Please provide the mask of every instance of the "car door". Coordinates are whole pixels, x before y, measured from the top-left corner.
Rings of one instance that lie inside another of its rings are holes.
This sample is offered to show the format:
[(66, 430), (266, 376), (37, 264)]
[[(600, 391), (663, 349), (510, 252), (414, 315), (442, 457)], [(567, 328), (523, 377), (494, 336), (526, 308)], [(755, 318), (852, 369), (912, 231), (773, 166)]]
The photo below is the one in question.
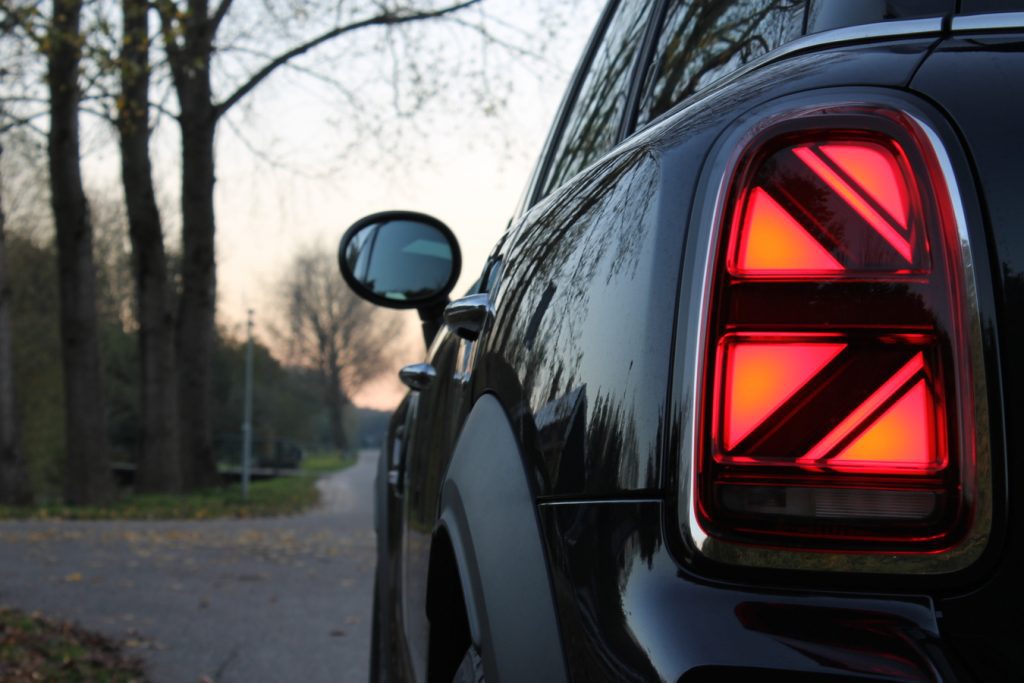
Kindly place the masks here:
[[(445, 327), (438, 334), (428, 351), (427, 361), (437, 374), (429, 386), (418, 392), (405, 424), (405, 455), (403, 459), (401, 480), (402, 506), (399, 554), (400, 579), (398, 600), (404, 676), (407, 681), (425, 681), (429, 640), (429, 626), (426, 610), (428, 572), (438, 493), (445, 465), (458, 431), (460, 418), (468, 408), (468, 383), (472, 375), (478, 343)], [(500, 278), (500, 257), (492, 256), (486, 263), (480, 278), (463, 297), (455, 302), (485, 298)]]
[(444, 424), (443, 407), (450, 401), (453, 387), (451, 379), (455, 369), (457, 342), (451, 333), (442, 328), (433, 342), (426, 358), (437, 374), (429, 386), (417, 393), (415, 412), (411, 412), (406, 422), (405, 449), (401, 479), (401, 505), (396, 585), (397, 630), (402, 658), (400, 665), (402, 680), (425, 681), (429, 626), (427, 622), (425, 597), (433, 519), (429, 491), (431, 484), (429, 472), (433, 453), (437, 452), (443, 441)]

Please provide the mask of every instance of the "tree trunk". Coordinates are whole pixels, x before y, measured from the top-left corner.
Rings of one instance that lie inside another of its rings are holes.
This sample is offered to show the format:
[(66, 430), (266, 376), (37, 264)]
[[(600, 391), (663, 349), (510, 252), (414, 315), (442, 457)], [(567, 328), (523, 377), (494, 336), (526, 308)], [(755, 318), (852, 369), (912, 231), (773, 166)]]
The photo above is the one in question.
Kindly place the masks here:
[(183, 242), (182, 289), (177, 326), (180, 433), (184, 459), (185, 486), (191, 490), (219, 484), (212, 444), (211, 425), (211, 370), (216, 294), (214, 241), (215, 228), (213, 200), (214, 180), (214, 140), (215, 120), (210, 102), (208, 70), (197, 69), (193, 79), (201, 82), (190, 86), (182, 98), (181, 128), (183, 151), (182, 205), (183, 221)]
[(142, 422), (135, 485), (137, 492), (177, 492), (182, 487), (182, 461), (178, 446), (178, 412), (174, 362), (174, 322), (168, 288), (167, 263), (164, 247), (161, 220), (155, 197), (149, 148), (150, 132), (148, 125), (149, 99), (149, 46), (147, 26), (148, 0), (123, 0), (124, 34), (121, 68), (122, 99), (118, 123), (121, 150), (122, 176), (133, 256), (133, 273), (136, 290), (141, 378), (140, 394)]
[(7, 269), (4, 237), (5, 217), (0, 203), (0, 504), (26, 504), (31, 502), (31, 492), (26, 464), (20, 447), (16, 420), (12, 339), (12, 330), (10, 318), (10, 291), (7, 279)]
[(337, 359), (337, 354), (333, 348), (333, 344), (328, 344), (330, 355), (325, 360), (323, 377), (325, 392), (325, 398), (328, 410), (328, 419), (333, 445), (340, 450), (344, 450), (348, 445), (344, 429), (343, 412), (344, 407), (347, 402), (341, 387), (341, 371)]
[(188, 0), (186, 12), (181, 14), (176, 3), (158, 3), (175, 89), (179, 100), (182, 153), (182, 287), (176, 324), (176, 346), (178, 378), (179, 443), (182, 456), (183, 487), (189, 490), (217, 485), (219, 481), (212, 445), (211, 422), (211, 376), (216, 294), (214, 241), (214, 136), (217, 120), (210, 80), (210, 59), (213, 51), (212, 36), (215, 26), (209, 19), (209, 0)]
[(48, 81), (51, 103), (51, 116), (48, 145), (51, 198), (57, 235), (61, 341), (65, 400), (66, 446), (65, 497), (70, 504), (91, 504), (109, 502), (113, 493), (113, 483), (108, 458), (100, 357), (97, 335), (92, 229), (80, 170), (78, 112), (80, 92), (78, 86), (81, 0), (55, 0), (50, 43)]

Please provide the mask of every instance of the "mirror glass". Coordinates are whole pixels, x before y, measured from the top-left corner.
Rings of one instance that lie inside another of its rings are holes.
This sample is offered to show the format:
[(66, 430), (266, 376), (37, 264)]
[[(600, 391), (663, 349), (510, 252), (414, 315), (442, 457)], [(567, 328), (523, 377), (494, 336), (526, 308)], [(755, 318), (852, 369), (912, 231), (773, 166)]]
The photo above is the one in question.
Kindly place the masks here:
[(412, 217), (394, 217), (366, 223), (347, 236), (343, 249), (341, 266), (348, 280), (357, 284), (372, 296), (400, 307), (425, 302), (447, 293), (452, 284), (456, 258), (453, 252), (453, 240), (448, 233), (432, 223)]

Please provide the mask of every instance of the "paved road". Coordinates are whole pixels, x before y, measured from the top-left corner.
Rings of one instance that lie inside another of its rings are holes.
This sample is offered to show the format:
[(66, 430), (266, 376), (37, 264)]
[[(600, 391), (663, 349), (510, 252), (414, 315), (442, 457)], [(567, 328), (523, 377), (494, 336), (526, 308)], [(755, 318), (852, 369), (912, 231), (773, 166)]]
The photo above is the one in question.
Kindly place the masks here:
[(127, 641), (131, 652), (145, 659), (152, 679), (158, 683), (194, 683), (205, 678), (219, 683), (300, 682), (362, 683), (367, 677), (375, 544), (371, 501), (378, 453), (363, 451), (356, 466), (321, 480), (324, 504), (313, 512), (299, 516), (256, 520), (133, 522), (0, 522), (0, 604), (79, 622), (83, 626)]

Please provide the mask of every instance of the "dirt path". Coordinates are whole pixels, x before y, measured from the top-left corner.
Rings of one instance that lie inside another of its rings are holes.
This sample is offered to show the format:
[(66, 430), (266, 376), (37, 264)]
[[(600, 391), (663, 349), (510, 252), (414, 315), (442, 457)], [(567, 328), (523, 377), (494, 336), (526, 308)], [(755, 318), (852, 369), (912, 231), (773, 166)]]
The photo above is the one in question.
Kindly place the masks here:
[(190, 683), (206, 679), (220, 683), (302, 682), (363, 683), (367, 676), (375, 547), (371, 498), (378, 454), (364, 450), (356, 466), (322, 479), (324, 505), (302, 516), (257, 520), (218, 520), (195, 522), (0, 522), (0, 604), (76, 621), (85, 627), (129, 642), (129, 652), (145, 659), (151, 679), (158, 683)]

